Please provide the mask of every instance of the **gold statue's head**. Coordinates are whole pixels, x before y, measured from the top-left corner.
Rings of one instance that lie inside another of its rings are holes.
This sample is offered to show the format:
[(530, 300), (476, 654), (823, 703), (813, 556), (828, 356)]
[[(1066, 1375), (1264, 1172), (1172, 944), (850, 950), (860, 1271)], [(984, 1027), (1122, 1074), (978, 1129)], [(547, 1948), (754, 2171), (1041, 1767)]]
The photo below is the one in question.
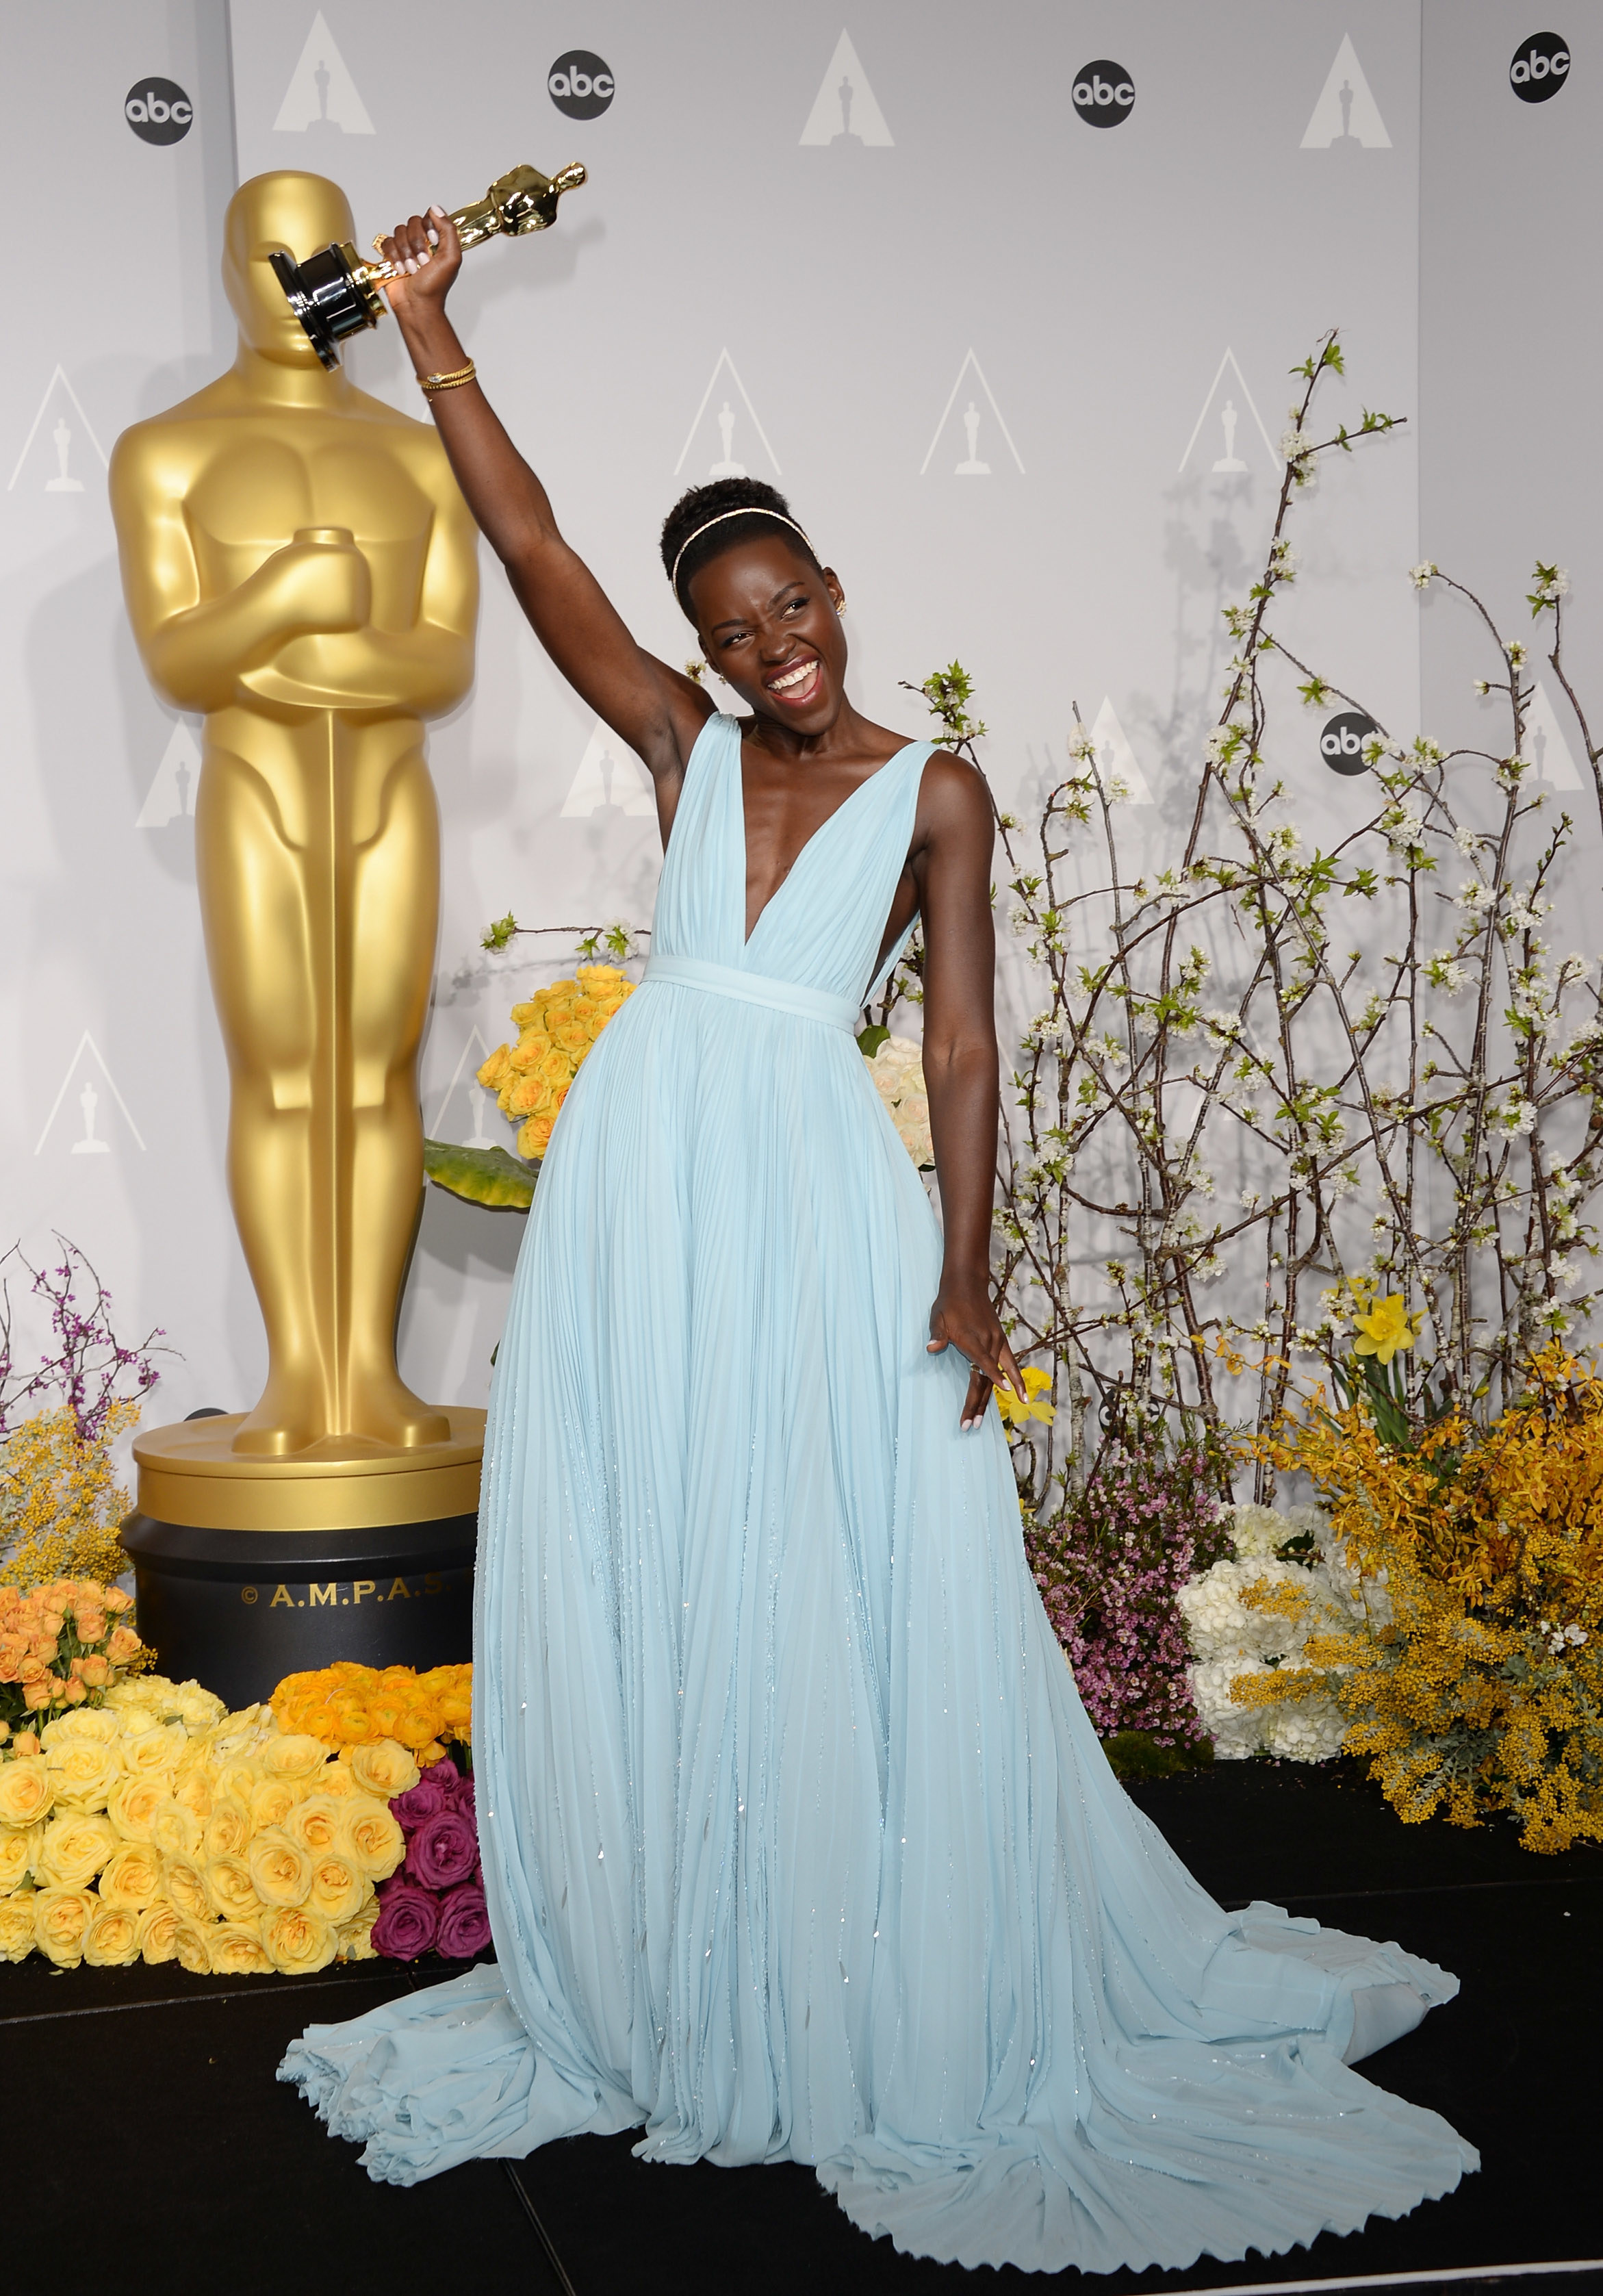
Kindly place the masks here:
[(346, 194), (331, 180), (307, 172), (285, 169), (258, 175), (240, 185), (226, 212), (223, 275), (226, 294), (237, 316), (242, 341), (261, 356), (286, 365), (317, 367), (318, 357), (267, 260), (274, 252), (286, 252), (298, 262), (332, 242), (351, 240), (355, 227)]

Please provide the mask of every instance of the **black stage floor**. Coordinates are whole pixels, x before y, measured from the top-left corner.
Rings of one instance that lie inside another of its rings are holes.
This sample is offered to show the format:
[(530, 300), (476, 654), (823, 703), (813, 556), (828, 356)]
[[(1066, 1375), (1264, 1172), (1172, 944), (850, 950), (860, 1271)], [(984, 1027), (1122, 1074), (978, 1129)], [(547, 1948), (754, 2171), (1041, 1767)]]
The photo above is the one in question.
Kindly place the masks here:
[[(527, 2296), (690, 2296), (690, 2292), (928, 2296), (964, 2286), (1040, 2287), (1033, 2275), (973, 2274), (909, 2261), (853, 2229), (805, 2169), (649, 2168), (632, 2160), (629, 2138), (572, 2140), (510, 2166), (476, 2163), (411, 2191), (373, 2185), (273, 2071), (286, 2042), (306, 2024), (359, 2013), (410, 1982), (395, 1965), (369, 1964), (309, 1980), (199, 1980), (168, 1968), (55, 1973), (36, 1959), (0, 1972), (8, 2205), (0, 2245), (9, 2287), (94, 2281), (128, 2296), (364, 2296), (438, 2284), (498, 2284)], [(1482, 2151), (1484, 2169), (1444, 2202), (1274, 2259), (1087, 2279), (1088, 2295), (1243, 2286), (1515, 2284), (1603, 2289), (1603, 2264), (1586, 2274), (1527, 2270), (1603, 2258), (1597, 2054), (1603, 2030), (1603, 1849), (1543, 1859), (1521, 1851), (1510, 1828), (1403, 1827), (1351, 1767), (1249, 1765), (1223, 1767), (1133, 1789), (1200, 1880), (1228, 1906), (1255, 1897), (1416, 1949), (1460, 1975), (1460, 1997), (1364, 2067), (1378, 2082), (1449, 2117)]]

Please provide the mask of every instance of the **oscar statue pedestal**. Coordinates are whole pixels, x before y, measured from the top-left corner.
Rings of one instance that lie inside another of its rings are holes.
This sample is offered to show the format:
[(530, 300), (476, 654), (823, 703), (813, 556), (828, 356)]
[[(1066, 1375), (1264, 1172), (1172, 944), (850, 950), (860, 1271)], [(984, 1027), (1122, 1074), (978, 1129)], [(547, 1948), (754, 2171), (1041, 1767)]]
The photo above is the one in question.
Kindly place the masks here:
[(454, 1664), (470, 1657), (473, 1567), (484, 1426), (482, 1410), (448, 1408), (449, 1438), (402, 1451), (351, 1437), (331, 1438), (290, 1457), (242, 1456), (230, 1447), (241, 1415), (213, 1415), (147, 1431), (135, 1441), (138, 1510), (123, 1523), (120, 1539), (135, 1567), (138, 1629), (168, 1677), (197, 1679), (237, 1707), (267, 1696), (283, 1676), (346, 1659), (373, 1666)]

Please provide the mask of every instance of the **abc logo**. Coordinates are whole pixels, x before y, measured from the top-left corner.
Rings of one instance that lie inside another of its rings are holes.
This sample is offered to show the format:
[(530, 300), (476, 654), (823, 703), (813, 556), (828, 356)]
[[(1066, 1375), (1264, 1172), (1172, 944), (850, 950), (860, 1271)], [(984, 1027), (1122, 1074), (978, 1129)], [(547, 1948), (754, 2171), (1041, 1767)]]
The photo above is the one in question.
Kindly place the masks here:
[(1331, 718), (1323, 727), (1320, 739), (1321, 756), (1330, 769), (1344, 775), (1354, 775), (1367, 770), (1363, 750), (1367, 742), (1378, 737), (1378, 728), (1371, 718), (1361, 712), (1348, 710)]
[(605, 61), (591, 52), (573, 51), (560, 56), (549, 70), (547, 80), (548, 91), (555, 106), (568, 118), (585, 119), (596, 118), (609, 108), (615, 94), (615, 81)]
[(193, 109), (184, 89), (168, 78), (151, 77), (140, 79), (128, 92), (124, 104), (125, 119), (137, 136), (151, 144), (171, 144), (184, 138), (192, 123)]
[(1075, 75), (1071, 95), (1076, 113), (1082, 119), (1097, 127), (1111, 127), (1127, 119), (1134, 101), (1134, 86), (1123, 66), (1105, 59), (1088, 63)]
[(1526, 37), (1517, 49), (1509, 68), (1510, 84), (1516, 95), (1528, 103), (1544, 102), (1557, 94), (1565, 82), (1572, 62), (1566, 42), (1555, 34), (1545, 32)]

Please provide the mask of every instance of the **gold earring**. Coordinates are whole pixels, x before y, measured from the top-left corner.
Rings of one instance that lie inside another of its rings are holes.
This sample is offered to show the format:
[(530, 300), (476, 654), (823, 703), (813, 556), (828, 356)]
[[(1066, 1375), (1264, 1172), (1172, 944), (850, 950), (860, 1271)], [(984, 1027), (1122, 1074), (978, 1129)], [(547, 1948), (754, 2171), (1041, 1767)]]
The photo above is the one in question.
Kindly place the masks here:
[(837, 615), (844, 618), (846, 603), (843, 596), (835, 602)]

